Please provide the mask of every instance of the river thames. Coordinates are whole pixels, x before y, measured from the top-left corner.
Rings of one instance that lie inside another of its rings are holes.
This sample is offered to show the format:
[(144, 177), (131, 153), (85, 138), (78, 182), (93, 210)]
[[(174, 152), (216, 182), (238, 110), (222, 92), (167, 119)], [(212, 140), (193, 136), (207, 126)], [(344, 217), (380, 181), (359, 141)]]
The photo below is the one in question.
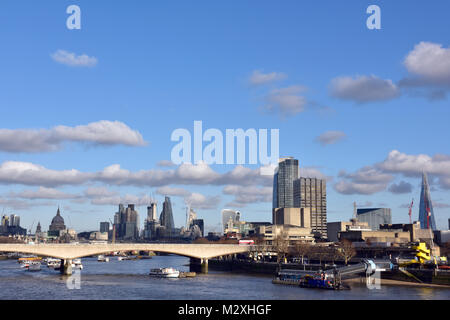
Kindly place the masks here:
[(98, 263), (96, 258), (82, 258), (84, 268), (80, 273), (79, 289), (68, 289), (75, 286), (70, 280), (68, 285), (67, 276), (61, 276), (58, 272), (43, 266), (41, 272), (30, 272), (20, 268), (16, 260), (6, 260), (0, 261), (0, 300), (19, 300), (113, 300), (117, 299), (124, 300), (312, 300), (324, 299), (335, 300), (352, 300), (357, 299), (370, 300), (374, 299), (393, 300), (450, 300), (450, 289), (430, 288), (423, 288), (404, 286), (382, 285), (380, 289), (370, 290), (360, 283), (351, 284), (352, 290), (340, 291), (313, 289), (271, 284), (272, 276), (260, 275), (241, 274), (210, 270), (209, 274), (200, 274), (193, 278), (167, 279), (153, 278), (148, 275), (150, 268), (167, 267), (174, 267), (181, 271), (189, 271), (189, 259), (183, 256), (155, 256), (151, 259), (118, 261), (116, 257), (110, 257), (110, 263)]

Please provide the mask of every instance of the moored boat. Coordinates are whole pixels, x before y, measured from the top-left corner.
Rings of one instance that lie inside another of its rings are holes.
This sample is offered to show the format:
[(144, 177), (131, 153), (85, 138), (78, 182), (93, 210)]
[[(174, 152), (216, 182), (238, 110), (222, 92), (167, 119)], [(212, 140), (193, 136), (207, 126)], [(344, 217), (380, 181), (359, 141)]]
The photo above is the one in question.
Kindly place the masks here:
[(149, 274), (150, 276), (166, 278), (178, 278), (180, 274), (181, 273), (177, 270), (173, 268), (160, 268), (156, 269), (151, 269)]
[(109, 262), (109, 258), (104, 256), (105, 255), (99, 255), (97, 259), (98, 262)]

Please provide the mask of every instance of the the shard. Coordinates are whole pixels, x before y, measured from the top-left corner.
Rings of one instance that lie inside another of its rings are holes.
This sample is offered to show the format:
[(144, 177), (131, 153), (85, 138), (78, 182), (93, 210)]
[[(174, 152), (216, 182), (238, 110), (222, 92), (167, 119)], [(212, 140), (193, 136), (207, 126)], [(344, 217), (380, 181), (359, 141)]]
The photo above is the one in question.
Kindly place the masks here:
[(419, 214), (419, 218), (420, 224), (422, 229), (429, 229), (436, 230), (436, 225), (435, 220), (432, 203), (430, 193), (427, 176), (424, 171), (422, 179), (422, 186), (420, 200)]

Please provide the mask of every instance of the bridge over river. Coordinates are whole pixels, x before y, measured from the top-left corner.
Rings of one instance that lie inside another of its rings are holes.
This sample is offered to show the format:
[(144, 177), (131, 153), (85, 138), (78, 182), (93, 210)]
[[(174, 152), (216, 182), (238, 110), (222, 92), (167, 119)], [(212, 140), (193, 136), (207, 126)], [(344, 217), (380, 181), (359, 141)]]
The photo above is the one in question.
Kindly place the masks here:
[(207, 272), (208, 268), (208, 259), (223, 256), (248, 252), (252, 246), (246, 246), (231, 244), (191, 244), (147, 243), (122, 243), (114, 244), (109, 244), (0, 244), (0, 252), (12, 252), (32, 254), (40, 256), (58, 258), (62, 260), (62, 264), (61, 272), (65, 274), (72, 274), (71, 265), (73, 259), (113, 252), (125, 251), (148, 251), (174, 254), (188, 257), (199, 260), (202, 272)]

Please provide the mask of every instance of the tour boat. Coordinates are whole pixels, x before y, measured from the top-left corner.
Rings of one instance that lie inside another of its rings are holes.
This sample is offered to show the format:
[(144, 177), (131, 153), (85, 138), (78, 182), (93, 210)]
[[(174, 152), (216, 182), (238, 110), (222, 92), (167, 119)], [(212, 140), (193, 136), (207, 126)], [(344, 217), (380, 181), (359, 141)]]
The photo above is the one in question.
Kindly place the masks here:
[(28, 271), (33, 271), (33, 272), (37, 271), (41, 271), (41, 263), (37, 261), (32, 261), (34, 262), (30, 262), (28, 267)]
[(72, 264), (72, 268), (78, 269), (82, 270), (83, 268), (83, 266), (81, 262), (81, 259), (73, 259)]
[(160, 277), (165, 278), (178, 278), (180, 274), (181, 273), (177, 270), (173, 268), (159, 268), (157, 269), (151, 269), (150, 272), (150, 276)]
[(97, 262), (109, 262), (109, 258), (104, 256), (105, 255), (99, 255), (97, 260), (99, 261)]

